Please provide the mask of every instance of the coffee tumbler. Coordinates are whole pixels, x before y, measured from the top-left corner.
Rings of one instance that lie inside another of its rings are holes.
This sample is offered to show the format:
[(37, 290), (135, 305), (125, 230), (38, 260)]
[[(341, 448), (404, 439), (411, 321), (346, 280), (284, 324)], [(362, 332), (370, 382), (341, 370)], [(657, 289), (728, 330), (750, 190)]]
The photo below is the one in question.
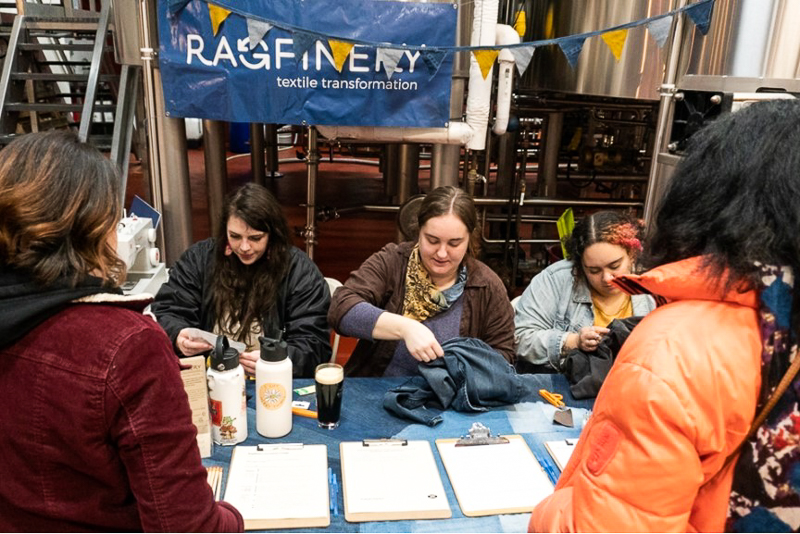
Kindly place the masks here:
[(342, 366), (334, 363), (325, 363), (316, 366), (315, 376), (318, 422), (320, 428), (334, 429), (338, 426), (340, 418), (343, 386), (343, 370)]

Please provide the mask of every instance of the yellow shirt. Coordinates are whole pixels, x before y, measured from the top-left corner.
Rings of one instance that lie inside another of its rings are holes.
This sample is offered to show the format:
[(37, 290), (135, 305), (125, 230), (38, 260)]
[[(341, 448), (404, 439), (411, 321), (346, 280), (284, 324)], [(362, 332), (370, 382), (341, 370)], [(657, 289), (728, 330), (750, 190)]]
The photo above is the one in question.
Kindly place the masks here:
[(594, 326), (606, 327), (615, 319), (622, 319), (630, 317), (633, 315), (633, 309), (631, 297), (627, 295), (622, 306), (614, 313), (606, 313), (598, 304), (593, 296), (594, 322)]

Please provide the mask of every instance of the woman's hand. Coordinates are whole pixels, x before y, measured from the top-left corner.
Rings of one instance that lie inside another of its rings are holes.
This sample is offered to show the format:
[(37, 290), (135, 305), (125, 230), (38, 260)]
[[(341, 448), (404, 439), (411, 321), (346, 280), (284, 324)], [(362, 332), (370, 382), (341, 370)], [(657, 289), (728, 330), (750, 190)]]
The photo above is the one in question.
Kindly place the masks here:
[(585, 352), (595, 351), (599, 345), (603, 336), (609, 332), (608, 328), (593, 326), (588, 326), (580, 329), (578, 333), (578, 341), (577, 348)]
[(190, 337), (188, 333), (191, 329), (185, 328), (180, 331), (175, 341), (176, 348), (185, 356), (192, 356), (211, 350), (213, 347), (204, 340)]
[(577, 333), (573, 333), (568, 336), (564, 344), (563, 352), (565, 353), (576, 348), (584, 352), (591, 352), (597, 349), (603, 336), (610, 332), (608, 328), (593, 326), (587, 326), (580, 329)]
[(404, 326), (403, 339), (410, 354), (417, 360), (423, 362), (429, 362), (434, 360), (439, 357), (443, 356), (444, 352), (434, 335), (428, 327), (412, 319), (405, 318), (407, 322)]
[(257, 362), (260, 357), (260, 348), (255, 350), (242, 352), (239, 357), (239, 361), (242, 366), (247, 374), (247, 375), (254, 376), (255, 374), (255, 367)]

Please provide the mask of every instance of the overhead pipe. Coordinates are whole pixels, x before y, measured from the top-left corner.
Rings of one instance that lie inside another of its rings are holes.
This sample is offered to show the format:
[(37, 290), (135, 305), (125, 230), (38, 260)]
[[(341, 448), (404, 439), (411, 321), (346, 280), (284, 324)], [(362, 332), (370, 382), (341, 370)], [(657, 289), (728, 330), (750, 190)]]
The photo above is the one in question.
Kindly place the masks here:
[[(510, 112), (512, 90), (513, 74), (515, 66), (515, 59), (513, 55), (509, 50), (504, 48), (500, 52), (498, 56), (499, 69), (498, 70), (498, 82), (495, 120), (492, 132), (498, 136), (506, 133)], [(515, 44), (520, 43), (520, 37), (516, 30), (509, 25), (498, 24), (496, 27), (496, 41), (498, 45)]]

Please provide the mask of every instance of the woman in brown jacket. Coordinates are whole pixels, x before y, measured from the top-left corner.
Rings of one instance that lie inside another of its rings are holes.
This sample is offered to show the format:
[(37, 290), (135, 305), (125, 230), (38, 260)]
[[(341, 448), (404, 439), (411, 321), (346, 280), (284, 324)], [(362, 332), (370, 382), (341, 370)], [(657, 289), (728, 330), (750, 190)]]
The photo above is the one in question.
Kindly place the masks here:
[(419, 362), (429, 362), (443, 355), (441, 343), (457, 336), (481, 339), (512, 363), (514, 355), (514, 331), (513, 312), (505, 288), (497, 275), (473, 256), (479, 231), (476, 211), (470, 195), (457, 188), (446, 186), (435, 189), (424, 198), (418, 214), (419, 236), (416, 242), (389, 244), (366, 260), (334, 294), (328, 316), (329, 323), (340, 334), (361, 339), (346, 366), (347, 374), (353, 376), (401, 376), (415, 374)]

